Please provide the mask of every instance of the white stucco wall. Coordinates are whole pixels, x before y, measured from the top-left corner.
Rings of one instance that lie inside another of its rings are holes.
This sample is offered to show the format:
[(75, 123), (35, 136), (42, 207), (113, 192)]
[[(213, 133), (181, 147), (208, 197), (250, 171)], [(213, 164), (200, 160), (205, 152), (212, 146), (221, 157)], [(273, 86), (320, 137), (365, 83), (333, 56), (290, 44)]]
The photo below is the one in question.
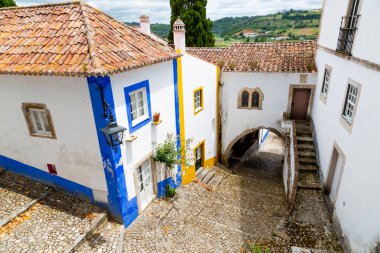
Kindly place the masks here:
[[(221, 90), (222, 130), (222, 154), (233, 139), (246, 130), (259, 127), (274, 128), (281, 132), (281, 124), (283, 113), (287, 111), (289, 90), (289, 85), (294, 84), (299, 84), (300, 80), (300, 73), (249, 73), (223, 72), (221, 79), (222, 85)], [(262, 106), (263, 110), (258, 110), (238, 109), (237, 104), (239, 91), (244, 87), (253, 88), (259, 87), (264, 94), (264, 100)], [(316, 78), (316, 73), (308, 73), (307, 84), (315, 84)]]
[(149, 80), (150, 96), (152, 113), (152, 117), (155, 112), (160, 112), (160, 118), (163, 122), (156, 126), (149, 123), (131, 134), (138, 137), (132, 142), (125, 142), (121, 147), (124, 169), (126, 180), (128, 195), (129, 200), (136, 196), (135, 183), (133, 173), (138, 163), (146, 159), (148, 155), (153, 152), (153, 143), (160, 143), (164, 142), (168, 133), (176, 135), (175, 114), (174, 82), (173, 67), (173, 61), (169, 61), (123, 73), (117, 74), (110, 76), (113, 93), (116, 115), (118, 124), (127, 128), (126, 136), (129, 137), (128, 117), (126, 104), (124, 92), (124, 88), (146, 80)]
[[(345, 236), (350, 243), (352, 252), (369, 252), (380, 240), (380, 200), (379, 196), (380, 188), (380, 161), (377, 157), (380, 149), (380, 119), (378, 111), (380, 107), (380, 101), (378, 97), (380, 93), (380, 73), (318, 49), (316, 61), (319, 69), (318, 79), (314, 104), (313, 118), (316, 129), (321, 165), (321, 171), (326, 179), (334, 141), (339, 145), (346, 157), (340, 186), (337, 198), (335, 212), (340, 222)], [(340, 122), (347, 86), (348, 77), (362, 85), (360, 97), (357, 103), (357, 110), (353, 125), (351, 134), (344, 128)], [(332, 67), (330, 86), (326, 105), (319, 98), (323, 76), (323, 70), (326, 63)]]
[[(1, 96), (0, 103), (0, 154), (23, 163), (47, 172), (47, 164), (55, 164), (59, 176), (93, 189), (96, 200), (106, 201), (107, 189), (92, 109), (88, 86), (86, 78), (32, 76), (0, 75), (0, 92)], [(53, 139), (30, 136), (22, 109), (22, 103), (42, 103), (46, 105), (51, 115), (57, 138)]]
[[(380, 64), (380, 26), (374, 24), (378, 24), (378, 14), (380, 10), (380, 1), (376, 0), (368, 0), (364, 1), (360, 1), (360, 7), (359, 12), (360, 16), (357, 27), (358, 27), (355, 37), (352, 50), (352, 55), (359, 58), (375, 63)], [(323, 17), (320, 31), (319, 44), (328, 48), (336, 50), (340, 26), (342, 17), (347, 15), (347, 11), (349, 3), (349, 0), (334, 1), (335, 0), (325, 0), (323, 13)]]
[[(192, 56), (185, 53), (183, 53), (182, 61), (183, 85), (183, 95), (185, 122), (185, 129), (186, 139), (192, 139), (191, 148), (196, 147), (200, 142), (205, 141), (205, 159), (207, 160), (213, 158), (217, 155), (216, 146), (216, 96), (217, 74), (217, 67), (214, 65)], [(193, 94), (195, 89), (203, 87), (203, 110), (196, 114), (194, 114), (194, 98)]]

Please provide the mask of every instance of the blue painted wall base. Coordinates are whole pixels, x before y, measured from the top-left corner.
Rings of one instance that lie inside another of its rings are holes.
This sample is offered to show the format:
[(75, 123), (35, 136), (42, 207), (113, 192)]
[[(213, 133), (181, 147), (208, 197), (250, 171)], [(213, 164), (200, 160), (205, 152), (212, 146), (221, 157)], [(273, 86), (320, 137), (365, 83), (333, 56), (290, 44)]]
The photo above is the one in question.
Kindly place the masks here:
[[(92, 190), (87, 187), (56, 175), (51, 174), (47, 172), (31, 166), (20, 162), (10, 158), (0, 155), (0, 166), (7, 170), (21, 175), (42, 183), (46, 185), (50, 186), (59, 190), (63, 190), (68, 193), (76, 197), (95, 203)], [(103, 205), (105, 204), (97, 203), (98, 204)]]

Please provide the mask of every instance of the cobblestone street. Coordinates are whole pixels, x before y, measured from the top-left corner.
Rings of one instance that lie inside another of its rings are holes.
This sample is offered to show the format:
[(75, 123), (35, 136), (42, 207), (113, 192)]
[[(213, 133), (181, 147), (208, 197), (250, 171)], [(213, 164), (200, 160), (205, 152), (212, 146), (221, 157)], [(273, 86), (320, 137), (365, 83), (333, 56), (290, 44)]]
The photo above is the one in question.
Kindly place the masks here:
[[(247, 241), (270, 248), (272, 252), (289, 252), (291, 246), (309, 247), (327, 250), (340, 250), (339, 245), (329, 222), (327, 213), (322, 197), (314, 193), (301, 192), (298, 205), (292, 216), (288, 217), (286, 202), (281, 176), (283, 147), (281, 139), (274, 134), (270, 134), (262, 149), (244, 164), (238, 163), (231, 169), (215, 167), (216, 174), (209, 184), (215, 189), (210, 191), (195, 183), (191, 183), (178, 189), (176, 197), (170, 201), (163, 199), (155, 199), (128, 229), (111, 221), (87, 235), (93, 221), (102, 214), (99, 209), (86, 203), (57, 192), (52, 192), (32, 206), (28, 211), (1, 228), (0, 233), (0, 252), (151, 252), (247, 252)], [(0, 197), (2, 200), (0, 212), (2, 219), (6, 219), (8, 214), (47, 193), (49, 189), (35, 182), (5, 172), (1, 177)], [(288, 238), (274, 236), (274, 231), (284, 230)], [(8, 181), (16, 181), (21, 183), (8, 185)], [(18, 193), (26, 189), (28, 194)]]

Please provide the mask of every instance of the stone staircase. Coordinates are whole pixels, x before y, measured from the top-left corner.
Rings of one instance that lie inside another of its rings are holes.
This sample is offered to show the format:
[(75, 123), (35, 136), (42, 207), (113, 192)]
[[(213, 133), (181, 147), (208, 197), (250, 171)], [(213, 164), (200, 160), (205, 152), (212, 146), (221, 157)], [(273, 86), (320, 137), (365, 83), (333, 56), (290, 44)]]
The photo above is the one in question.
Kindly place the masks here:
[(316, 154), (313, 137), (313, 129), (311, 125), (310, 121), (297, 121), (296, 123), (297, 143), (297, 147), (299, 164), (299, 168), (298, 189), (321, 190), (321, 187), (319, 177), (319, 167), (316, 158)]

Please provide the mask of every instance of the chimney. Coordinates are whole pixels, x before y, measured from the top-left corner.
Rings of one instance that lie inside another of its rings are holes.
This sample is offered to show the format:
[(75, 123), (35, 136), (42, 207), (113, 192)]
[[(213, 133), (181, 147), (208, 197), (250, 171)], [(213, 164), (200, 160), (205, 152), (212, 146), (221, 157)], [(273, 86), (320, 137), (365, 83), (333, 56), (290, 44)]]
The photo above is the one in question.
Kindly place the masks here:
[(173, 32), (175, 49), (179, 49), (181, 51), (186, 52), (186, 39), (185, 32), (186, 34), (185, 25), (182, 20), (178, 17), (176, 21), (174, 22), (173, 27)]
[(145, 34), (150, 36), (151, 35), (150, 26), (149, 16), (143, 15), (141, 16), (140, 17), (140, 32), (144, 33)]

